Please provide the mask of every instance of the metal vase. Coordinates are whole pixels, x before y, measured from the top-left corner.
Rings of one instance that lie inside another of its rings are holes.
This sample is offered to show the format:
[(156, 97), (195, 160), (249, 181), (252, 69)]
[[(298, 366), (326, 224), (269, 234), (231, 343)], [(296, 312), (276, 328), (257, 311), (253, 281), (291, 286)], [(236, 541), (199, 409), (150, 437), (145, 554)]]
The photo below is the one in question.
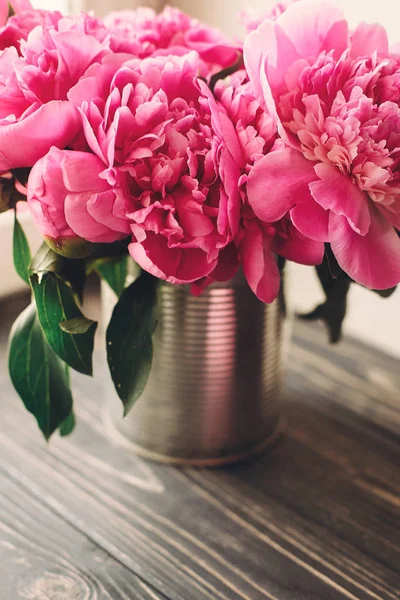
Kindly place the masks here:
[(282, 345), (284, 313), (283, 298), (278, 299), (271, 305), (265, 305), (256, 298), (240, 274), (232, 281), (211, 286), (200, 296), (191, 295), (190, 286), (178, 286), (161, 282), (158, 291), (160, 319), (154, 338), (154, 360), (150, 378), (143, 394), (127, 417), (117, 422), (117, 428), (131, 443), (138, 454), (149, 459), (174, 464), (198, 466), (216, 466), (240, 461), (260, 452), (276, 440), (282, 429), (281, 387), (282, 379)]

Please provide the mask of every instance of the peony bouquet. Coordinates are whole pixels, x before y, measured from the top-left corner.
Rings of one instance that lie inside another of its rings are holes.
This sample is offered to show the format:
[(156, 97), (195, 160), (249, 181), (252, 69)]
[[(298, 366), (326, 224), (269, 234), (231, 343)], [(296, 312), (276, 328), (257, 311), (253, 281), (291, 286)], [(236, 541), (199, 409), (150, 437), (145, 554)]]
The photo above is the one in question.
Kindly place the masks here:
[[(400, 55), (390, 51), (384, 28), (363, 23), (351, 32), (339, 9), (325, 1), (305, 0), (277, 6), (268, 16), (247, 18), (248, 34), (244, 44), (230, 42), (219, 32), (168, 6), (158, 15), (150, 9), (112, 13), (102, 20), (86, 13), (66, 17), (55, 11), (32, 10), (28, 0), (14, 0), (11, 7), (0, 1), (0, 130), (1, 210), (15, 209), (14, 260), (18, 274), (32, 287), (32, 304), (18, 317), (10, 336), (9, 367), (13, 384), (47, 438), (59, 427), (63, 435), (71, 431), (74, 421), (68, 368), (91, 376), (94, 339), (97, 324), (84, 316), (80, 305), (87, 275), (95, 270), (120, 297), (107, 330), (107, 353), (112, 379), (127, 412), (143, 391), (151, 368), (152, 337), (156, 324), (157, 281), (190, 285), (193, 294), (201, 294), (210, 284), (230, 280), (240, 268), (253, 292), (263, 302), (272, 303), (279, 293), (285, 260), (316, 266), (327, 300), (308, 317), (325, 319), (333, 342), (339, 338), (349, 286), (353, 281), (387, 296), (400, 281)], [(45, 241), (33, 259), (17, 217), (16, 204), (25, 200)], [(136, 278), (129, 277), (129, 263), (137, 266)]]

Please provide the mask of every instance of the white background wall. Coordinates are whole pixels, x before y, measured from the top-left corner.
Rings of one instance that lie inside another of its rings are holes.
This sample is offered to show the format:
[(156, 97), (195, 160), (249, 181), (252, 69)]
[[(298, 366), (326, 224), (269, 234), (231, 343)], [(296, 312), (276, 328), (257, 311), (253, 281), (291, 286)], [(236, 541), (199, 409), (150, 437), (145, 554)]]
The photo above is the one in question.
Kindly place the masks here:
[(165, 3), (164, 0), (94, 0), (70, 0), (76, 4), (79, 2), (85, 3), (86, 10), (93, 10), (99, 15), (103, 15), (112, 10), (117, 10), (127, 8), (133, 9), (143, 5), (149, 6), (157, 10), (161, 10)]
[[(350, 311), (344, 328), (347, 332), (394, 354), (400, 356), (400, 290), (390, 299), (384, 300), (366, 290), (354, 286), (350, 296)], [(170, 0), (170, 4), (177, 6), (196, 17), (222, 29), (230, 36), (243, 36), (243, 30), (237, 16), (239, 12), (249, 8), (265, 11), (274, 3), (268, 0)], [(387, 29), (392, 42), (400, 41), (400, 0), (336, 0), (342, 7), (352, 26), (361, 20), (382, 23)], [(71, 10), (94, 10), (98, 15), (122, 8), (133, 8), (145, 4), (161, 10), (164, 0), (32, 0), (35, 6), (48, 9)], [(299, 310), (308, 310), (321, 299), (322, 295), (312, 269), (294, 266), (290, 279), (290, 292), (293, 306)], [(0, 215), (0, 254), (3, 258), (0, 262), (0, 294), (6, 291), (14, 291), (18, 286), (18, 279), (12, 275), (12, 263), (10, 254), (11, 242), (11, 215)], [(39, 242), (32, 226), (27, 224), (34, 246)]]
[(31, 0), (32, 5), (36, 8), (41, 8), (47, 10), (58, 10), (64, 13), (68, 12), (70, 9), (70, 4), (69, 0)]

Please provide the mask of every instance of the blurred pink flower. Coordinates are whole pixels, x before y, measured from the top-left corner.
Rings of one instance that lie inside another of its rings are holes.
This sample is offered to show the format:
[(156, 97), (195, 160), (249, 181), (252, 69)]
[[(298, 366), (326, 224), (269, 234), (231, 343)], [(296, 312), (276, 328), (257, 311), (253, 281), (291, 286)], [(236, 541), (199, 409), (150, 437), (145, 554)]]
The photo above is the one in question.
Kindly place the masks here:
[(31, 3), (30, 0), (8, 0), (8, 2), (15, 13), (18, 13), (26, 10), (30, 10), (33, 8)]
[(19, 13), (19, 12), (32, 9), (32, 6), (29, 0), (0, 0), (0, 27), (6, 23), (9, 14), (10, 6), (15, 13)]
[(15, 46), (19, 50), (21, 40), (26, 40), (30, 32), (36, 27), (42, 25), (43, 27), (56, 28), (58, 22), (62, 17), (61, 13), (57, 11), (50, 11), (31, 9), (16, 14), (8, 19), (4, 26), (0, 28), (0, 49), (4, 49), (11, 46)]
[(400, 87), (400, 63), (398, 57), (389, 54), (386, 32), (380, 25), (368, 26), (362, 23), (352, 35), (350, 44), (347, 25), (337, 7), (326, 2), (302, 1), (290, 6), (276, 22), (267, 21), (249, 36), (245, 44), (245, 61), (252, 84), (260, 103), (274, 115), (279, 132), (287, 147), (263, 157), (257, 164), (250, 176), (248, 186), (249, 201), (256, 215), (263, 221), (276, 221), (289, 212), (292, 222), (302, 234), (317, 241), (329, 242), (340, 266), (355, 280), (368, 287), (384, 290), (400, 282), (400, 240), (395, 228), (400, 228), (400, 180), (399, 159), (400, 123), (399, 93)]
[[(280, 276), (276, 258), (276, 254), (299, 263), (315, 265), (322, 261), (324, 250), (323, 244), (309, 239), (298, 231), (291, 221), (287, 213), (274, 222), (257, 218), (248, 201), (248, 187), (257, 177), (257, 163), (270, 152), (277, 152), (282, 144), (277, 138), (277, 128), (274, 120), (266, 111), (262, 110), (252, 91), (252, 87), (245, 72), (241, 71), (226, 80), (219, 82), (216, 87), (216, 97), (226, 110), (235, 127), (240, 150), (230, 147), (231, 154), (235, 157), (240, 169), (241, 176), (238, 183), (242, 204), (240, 228), (235, 242), (239, 249), (240, 260), (246, 277), (251, 288), (258, 297), (265, 302), (272, 302), (279, 293)], [(263, 189), (264, 198), (268, 198), (269, 192), (268, 188)], [(230, 139), (225, 135), (228, 145)]]
[(249, 9), (240, 13), (240, 18), (248, 33), (257, 29), (260, 24), (267, 20), (277, 20), (280, 16), (287, 9), (289, 5), (299, 0), (289, 0), (285, 2), (278, 2), (274, 4), (271, 10), (263, 12), (258, 11), (254, 9)]
[(52, 30), (60, 32), (74, 30), (94, 37), (99, 41), (108, 44), (110, 36), (102, 20), (95, 17), (87, 13), (81, 13), (71, 16), (64, 16), (58, 11), (51, 11), (35, 9), (31, 8), (17, 13), (13, 16), (9, 18), (4, 26), (0, 28), (0, 49), (4, 49), (14, 45), (19, 51), (21, 41), (26, 40), (30, 32), (38, 26), (42, 26), (44, 30), (48, 31)]
[(184, 55), (191, 50), (197, 51), (201, 59), (200, 66), (202, 75), (206, 76), (211, 72), (218, 71), (234, 63), (240, 50), (239, 45), (234, 44), (224, 37), (221, 32), (192, 18), (178, 9), (168, 6), (159, 14), (149, 8), (140, 8), (134, 11), (127, 10), (111, 13), (103, 19), (112, 37), (111, 47), (114, 51), (131, 53), (141, 58), (166, 54)]
[(15, 47), (9, 47), (0, 53), (0, 171), (12, 168), (31, 166), (49, 150), (52, 145), (64, 147), (72, 143), (81, 128), (81, 124), (78, 111), (67, 100), (67, 93), (78, 81), (92, 63), (99, 61), (109, 52), (107, 39), (103, 42), (80, 30), (81, 24), (75, 20), (67, 21), (60, 19), (53, 28), (35, 27), (30, 33), (26, 41), (21, 41), (21, 57)]

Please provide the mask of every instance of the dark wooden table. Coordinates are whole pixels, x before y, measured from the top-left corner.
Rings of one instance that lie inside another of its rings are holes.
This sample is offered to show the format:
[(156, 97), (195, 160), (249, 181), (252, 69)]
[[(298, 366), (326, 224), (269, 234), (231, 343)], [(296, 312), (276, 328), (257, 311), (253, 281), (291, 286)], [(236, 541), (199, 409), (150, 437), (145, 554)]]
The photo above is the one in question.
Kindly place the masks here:
[(338, 599), (393, 600), (400, 597), (400, 362), (348, 339), (335, 348), (328, 347), (323, 327), (297, 324), (289, 363), (286, 388), (290, 418), (286, 435), (273, 451), (249, 463), (214, 471), (170, 468), (145, 462), (135, 457), (125, 441), (104, 420), (109, 392), (100, 368), (95, 379), (74, 378), (78, 423), (75, 434), (66, 440), (55, 436), (48, 446), (42, 441), (32, 417), (26, 413), (8, 381), (5, 365), (6, 331), (25, 299), (0, 304), (0, 395), (0, 600), (273, 600)]

